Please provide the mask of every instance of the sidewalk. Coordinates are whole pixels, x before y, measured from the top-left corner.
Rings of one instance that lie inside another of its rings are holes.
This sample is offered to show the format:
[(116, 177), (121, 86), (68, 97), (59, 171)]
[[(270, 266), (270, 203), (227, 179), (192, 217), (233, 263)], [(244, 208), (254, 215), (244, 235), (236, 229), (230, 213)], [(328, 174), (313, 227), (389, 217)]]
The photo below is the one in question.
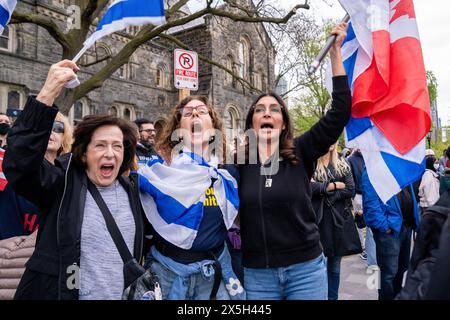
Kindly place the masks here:
[(341, 264), (341, 280), (340, 285), (339, 300), (378, 300), (378, 293), (376, 289), (370, 290), (367, 285), (368, 278), (370, 283), (371, 274), (366, 274), (367, 260), (362, 260), (358, 255), (343, 257)]

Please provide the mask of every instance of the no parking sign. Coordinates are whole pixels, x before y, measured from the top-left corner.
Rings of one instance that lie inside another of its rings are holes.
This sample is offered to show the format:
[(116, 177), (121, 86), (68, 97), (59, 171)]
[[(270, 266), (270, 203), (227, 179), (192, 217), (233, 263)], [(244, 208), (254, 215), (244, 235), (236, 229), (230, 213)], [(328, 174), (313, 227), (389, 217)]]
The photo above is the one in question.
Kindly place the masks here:
[(175, 49), (174, 56), (174, 84), (177, 89), (187, 89), (193, 91), (198, 91), (198, 56), (196, 52), (179, 49)]

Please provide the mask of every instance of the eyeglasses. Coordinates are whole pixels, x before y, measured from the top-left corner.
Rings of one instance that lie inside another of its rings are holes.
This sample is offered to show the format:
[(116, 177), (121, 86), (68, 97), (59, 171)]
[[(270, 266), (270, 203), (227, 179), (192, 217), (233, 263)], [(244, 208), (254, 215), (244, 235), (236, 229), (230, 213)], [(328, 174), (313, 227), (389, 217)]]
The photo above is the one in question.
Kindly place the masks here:
[(196, 110), (199, 115), (205, 115), (209, 114), (209, 110), (207, 106), (205, 105), (200, 105), (196, 106), (186, 106), (181, 109), (181, 115), (184, 117), (188, 117), (192, 116), (194, 108)]
[[(273, 104), (268, 107), (270, 113), (273, 114), (278, 114), (282, 112), (282, 108), (281, 106), (276, 104)], [(265, 105), (256, 105), (254, 108), (254, 112), (258, 114), (260, 114), (265, 113), (267, 109)]]
[(53, 132), (58, 133), (64, 133), (64, 123), (60, 121), (54, 121), (52, 129)]
[(145, 132), (149, 134), (157, 132), (156, 131), (156, 129), (141, 129), (143, 130), (139, 130), (139, 132)]

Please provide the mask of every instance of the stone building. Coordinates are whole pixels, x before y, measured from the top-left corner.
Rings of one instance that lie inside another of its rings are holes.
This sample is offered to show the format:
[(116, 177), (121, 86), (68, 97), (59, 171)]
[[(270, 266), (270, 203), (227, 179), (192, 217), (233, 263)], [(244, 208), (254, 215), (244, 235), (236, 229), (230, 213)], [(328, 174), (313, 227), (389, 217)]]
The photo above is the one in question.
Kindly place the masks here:
[[(158, 127), (164, 126), (165, 116), (178, 101), (179, 95), (173, 84), (173, 45), (159, 39), (155, 39), (137, 49), (126, 65), (122, 67), (98, 89), (76, 102), (70, 112), (69, 117), (75, 123), (88, 114), (109, 112), (133, 120), (140, 117), (147, 117), (153, 119)], [(190, 23), (172, 30), (171, 34), (175, 35), (193, 50), (204, 56), (225, 66), (263, 91), (271, 88), (274, 80), (274, 66), (275, 52), (270, 39), (263, 25), (234, 22), (228, 19), (209, 16), (205, 16)], [(44, 82), (50, 65), (61, 59), (61, 47), (44, 29), (33, 24), (10, 24), (0, 36), (0, 112), (5, 112), (7, 108), (22, 108), (28, 95), (37, 94)], [(242, 128), (246, 112), (256, 93), (247, 90), (235, 79), (220, 68), (199, 61), (199, 91), (190, 93), (207, 95), (215, 106), (219, 109), (225, 119), (227, 135), (234, 138), (238, 129)], [(82, 67), (79, 76), (82, 82), (107, 63), (108, 57), (117, 54), (133, 35), (139, 32), (138, 28), (131, 28), (125, 32), (113, 34), (102, 39), (84, 55), (79, 63)], [(68, 8), (70, 0), (23, 0), (18, 2), (17, 9), (51, 17), (64, 31), (69, 17)], [(188, 7), (184, 7), (179, 15), (187, 15), (191, 12)], [(102, 59), (106, 61), (89, 66), (89, 64)], [(251, 0), (240, 1), (249, 4)]]

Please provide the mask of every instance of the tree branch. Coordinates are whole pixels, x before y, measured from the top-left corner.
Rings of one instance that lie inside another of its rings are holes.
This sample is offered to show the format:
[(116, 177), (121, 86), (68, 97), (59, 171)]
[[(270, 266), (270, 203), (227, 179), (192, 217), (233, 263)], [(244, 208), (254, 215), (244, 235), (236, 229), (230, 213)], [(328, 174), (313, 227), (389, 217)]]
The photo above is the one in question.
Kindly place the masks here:
[[(231, 70), (230, 70), (221, 64), (210, 59), (198, 53), (198, 55), (199, 59), (207, 63), (215, 66), (225, 71), (232, 76), (244, 86), (246, 86), (250, 89), (256, 91), (259, 93), (263, 92), (261, 90), (253, 86), (250, 82), (243, 78), (237, 75)], [(165, 34), (161, 34), (160, 37), (172, 42), (181, 48), (185, 49), (186, 50), (193, 50), (190, 48), (185, 44), (177, 38), (173, 36)]]
[(250, 17), (252, 16), (243, 16), (230, 13), (223, 10), (210, 7), (207, 12), (216, 16), (226, 17), (234, 21), (248, 22), (253, 23), (260, 23), (265, 22), (269, 23), (282, 24), (287, 23), (291, 17), (295, 15), (298, 9), (304, 9), (309, 10), (310, 6), (308, 4), (306, 0), (304, 5), (297, 5), (282, 18), (268, 17), (256, 16)]
[(89, 92), (102, 86), (103, 82), (107, 79), (118, 69), (129, 60), (129, 57), (137, 50), (139, 46), (162, 34), (164, 32), (174, 27), (182, 25), (208, 14), (229, 18), (234, 21), (250, 22), (257, 23), (261, 22), (276, 23), (286, 23), (296, 12), (299, 8), (310, 9), (306, 0), (305, 4), (295, 6), (288, 14), (281, 18), (265, 17), (251, 17), (232, 14), (228, 12), (211, 7), (212, 0), (207, 0), (207, 6), (203, 9), (196, 12), (190, 15), (176, 20), (168, 21), (164, 24), (157, 27), (153, 25), (149, 25), (145, 27), (130, 41), (126, 44), (118, 54), (111, 59), (109, 63), (75, 90), (75, 98), (78, 99), (85, 96)]
[(50, 35), (62, 46), (64, 52), (70, 51), (70, 44), (67, 37), (59, 28), (54, 21), (49, 18), (43, 16), (30, 13), (23, 13), (16, 11), (12, 14), (11, 24), (22, 23), (32, 23), (37, 25), (47, 30)]

